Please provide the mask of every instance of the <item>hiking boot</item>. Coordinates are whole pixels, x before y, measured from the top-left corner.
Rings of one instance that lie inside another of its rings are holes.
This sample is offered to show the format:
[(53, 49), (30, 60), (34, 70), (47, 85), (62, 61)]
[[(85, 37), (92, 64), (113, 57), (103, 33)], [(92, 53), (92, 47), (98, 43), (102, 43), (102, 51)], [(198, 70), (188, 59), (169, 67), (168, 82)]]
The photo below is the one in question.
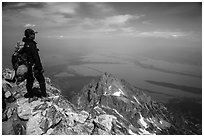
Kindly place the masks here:
[(48, 97), (47, 93), (41, 93), (41, 96), (44, 97)]
[(45, 83), (41, 83), (40, 85), (41, 95), (43, 97), (47, 97), (46, 88), (46, 84)]
[(38, 100), (38, 97), (33, 96), (35, 97), (31, 98), (28, 98), (28, 102), (30, 103), (34, 101)]
[(30, 93), (28, 92), (23, 96), (26, 98), (32, 98), (34, 96)]

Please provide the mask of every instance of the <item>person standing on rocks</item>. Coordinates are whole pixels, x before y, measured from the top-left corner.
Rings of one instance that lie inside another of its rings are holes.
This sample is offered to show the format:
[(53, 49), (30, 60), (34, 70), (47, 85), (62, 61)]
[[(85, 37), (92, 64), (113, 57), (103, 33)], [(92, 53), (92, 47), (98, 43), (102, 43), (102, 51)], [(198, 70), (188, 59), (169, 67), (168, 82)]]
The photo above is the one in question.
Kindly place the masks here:
[(38, 44), (34, 41), (36, 32), (33, 30), (29, 28), (24, 31), (25, 38), (24, 36), (22, 41), (25, 43), (24, 46), (23, 52), (27, 54), (27, 58), (28, 66), (27, 64), (28, 69), (27, 70), (27, 74), (26, 78), (27, 82), (26, 84), (27, 92), (24, 96), (26, 98), (32, 98), (33, 96), (33, 94), (32, 89), (35, 78), (36, 78), (39, 83), (42, 97), (46, 97), (47, 96), (46, 89), (45, 79), (43, 75), (44, 69), (43, 71), (43, 66), (42, 66), (40, 57), (38, 52), (39, 50), (36, 45)]

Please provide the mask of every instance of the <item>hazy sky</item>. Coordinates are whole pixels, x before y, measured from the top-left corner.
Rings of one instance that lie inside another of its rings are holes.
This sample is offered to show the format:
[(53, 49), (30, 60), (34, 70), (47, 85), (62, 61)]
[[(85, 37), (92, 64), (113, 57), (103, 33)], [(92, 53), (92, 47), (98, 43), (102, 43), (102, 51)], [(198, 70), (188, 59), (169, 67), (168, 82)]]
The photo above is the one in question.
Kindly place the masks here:
[[(10, 3), (2, 3), (2, 21), (3, 51), (4, 53), (9, 45), (12, 45), (23, 36), (23, 31), (27, 28), (32, 28), (39, 32), (36, 37), (41, 45), (60, 45), (73, 44), (78, 45), (79, 44), (101, 46), (104, 48), (110, 48), (104, 46), (117, 45), (119, 50), (126, 50), (127, 48), (120, 46), (123, 45), (138, 46), (133, 50), (129, 49), (131, 51), (150, 50), (154, 55), (160, 48), (161, 52), (163, 47), (180, 46), (185, 46), (189, 49), (182, 50), (178, 47), (176, 51), (181, 55), (190, 54), (189, 51), (193, 51), (192, 55), (198, 58), (201, 60), (202, 24), (202, 7), (201, 3), (149, 3), (127, 2), (118, 3), (120, 2), (106, 3), (58, 3), (14, 3), (8, 2)], [(71, 44), (70, 40), (74, 40)], [(148, 45), (153, 45), (152, 48)], [(106, 39), (106, 41), (100, 39)], [(199, 51), (199, 57), (197, 57)], [(175, 52), (173, 54), (174, 57)]]

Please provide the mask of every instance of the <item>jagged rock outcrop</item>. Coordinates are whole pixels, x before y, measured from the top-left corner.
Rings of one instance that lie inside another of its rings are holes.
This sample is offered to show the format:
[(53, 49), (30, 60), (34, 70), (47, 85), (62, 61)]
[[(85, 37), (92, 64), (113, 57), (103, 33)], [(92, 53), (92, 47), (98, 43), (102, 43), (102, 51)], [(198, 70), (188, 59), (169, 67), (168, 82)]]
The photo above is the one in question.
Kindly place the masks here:
[(148, 96), (139, 90), (132, 87), (123, 81), (119, 80), (108, 74), (104, 74), (101, 79), (98, 83), (94, 82), (91, 83), (81, 91), (81, 96), (78, 97), (77, 102), (78, 108), (84, 109), (89, 112), (91, 112), (92, 117), (96, 117), (104, 114), (108, 114), (114, 116), (113, 120), (111, 124), (112, 125), (110, 129), (111, 134), (169, 134), (170, 132), (169, 130), (173, 128), (173, 126), (170, 120), (169, 113), (166, 107), (154, 101)]
[[(45, 98), (39, 98), (35, 97), (31, 99), (24, 98), (23, 96), (26, 92), (25, 81), (17, 85), (14, 83), (10, 83), (4, 79), (9, 79), (10, 75), (9, 74), (13, 71), (8, 69), (3, 72), (3, 78), (2, 82), (4, 94), (9, 91), (12, 95), (15, 100), (11, 102), (7, 102), (7, 106), (4, 112), (4, 119), (2, 125), (2, 130), (3, 134), (20, 134), (37, 135), (62, 134), (91, 134), (94, 126), (93, 121), (97, 121), (97, 119), (89, 119), (89, 113), (85, 111), (78, 111), (74, 105), (72, 104), (61, 95), (59, 90), (57, 89), (51, 84), (50, 79), (46, 78), (46, 86), (47, 92), (49, 97)], [(34, 89), (39, 87), (36, 81), (34, 84)], [(10, 97), (6, 97), (7, 99)]]
[(113, 77), (112, 75), (104, 74), (98, 82), (92, 82), (82, 89), (78, 96), (75, 97), (73, 103), (72, 103), (62, 96), (60, 91), (53, 86), (50, 79), (46, 77), (46, 89), (48, 94), (48, 98), (39, 98), (39, 86), (37, 82), (34, 83), (34, 91), (36, 96), (31, 99), (24, 98), (23, 96), (26, 92), (25, 81), (17, 85), (9, 81), (13, 74), (13, 71), (9, 69), (4, 69), (2, 76), (2, 83), (3, 95), (5, 95), (6, 107), (3, 113), (2, 129), (3, 134), (10, 134), (47, 135), (56, 135), (67, 134), (71, 135), (75, 134), (84, 135), (117, 135), (140, 134), (185, 134), (184, 132), (180, 132), (177, 126), (173, 124), (174, 117), (167, 109), (165, 106), (155, 101), (138, 89), (134, 88), (126, 82)]

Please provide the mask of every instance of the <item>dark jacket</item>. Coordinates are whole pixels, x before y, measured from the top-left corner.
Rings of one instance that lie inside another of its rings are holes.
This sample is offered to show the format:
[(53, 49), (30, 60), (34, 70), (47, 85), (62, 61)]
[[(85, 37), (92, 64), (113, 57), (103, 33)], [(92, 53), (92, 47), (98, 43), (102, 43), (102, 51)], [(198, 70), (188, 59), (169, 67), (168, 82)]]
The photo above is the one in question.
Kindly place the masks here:
[(44, 69), (43, 68), (41, 62), (40, 57), (38, 52), (39, 50), (36, 45), (37, 43), (34, 41), (25, 37), (24, 37), (22, 41), (25, 42), (24, 49), (23, 49), (24, 51), (23, 52), (27, 54), (27, 60), (29, 63), (29, 65), (35, 65), (34, 69), (36, 69), (40, 71)]

